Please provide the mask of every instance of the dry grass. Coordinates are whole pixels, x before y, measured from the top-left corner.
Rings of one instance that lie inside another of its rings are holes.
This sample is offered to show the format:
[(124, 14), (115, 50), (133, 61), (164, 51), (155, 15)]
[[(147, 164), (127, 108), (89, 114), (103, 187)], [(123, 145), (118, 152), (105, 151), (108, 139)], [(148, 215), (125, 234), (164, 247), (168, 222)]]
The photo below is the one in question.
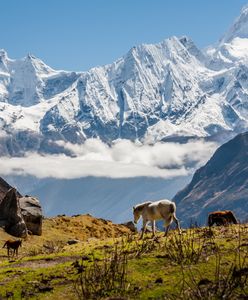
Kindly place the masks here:
[[(93, 242), (96, 240), (105, 240), (109, 238), (116, 238), (121, 236), (130, 234), (130, 230), (122, 225), (114, 224), (110, 221), (95, 218), (87, 214), (88, 215), (80, 215), (73, 217), (63, 216), (59, 216), (52, 218), (45, 218), (43, 221), (43, 227), (42, 236), (29, 235), (23, 242), (22, 247), (19, 252), (21, 257), (38, 255), (40, 254), (60, 252), (64, 249), (65, 251), (70, 250), (76, 251), (77, 249), (80, 251), (83, 243), (88, 242)], [(3, 245), (5, 241), (13, 237), (8, 234), (2, 229), (0, 227), (0, 241)], [(79, 241), (74, 247), (67, 245), (67, 241), (73, 239)], [(0, 244), (0, 256), (5, 257), (6, 255), (6, 249), (2, 249)]]

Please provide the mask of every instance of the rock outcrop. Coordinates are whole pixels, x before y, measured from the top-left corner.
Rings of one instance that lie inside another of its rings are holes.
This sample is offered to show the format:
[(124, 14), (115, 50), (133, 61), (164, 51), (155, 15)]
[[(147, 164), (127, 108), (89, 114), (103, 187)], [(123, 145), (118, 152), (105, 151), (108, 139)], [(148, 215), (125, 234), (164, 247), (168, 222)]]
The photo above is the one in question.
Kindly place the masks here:
[(5, 196), (2, 200), (0, 204), (0, 224), (5, 228), (6, 232), (12, 235), (19, 237), (25, 237), (27, 234), (27, 227), (24, 220), (22, 215), (18, 196), (17, 198), (17, 193), (15, 188), (10, 188), (12, 189), (9, 189)]
[(27, 227), (28, 231), (32, 233), (32, 234), (41, 235), (42, 233), (42, 211), (39, 200), (33, 197), (27, 196), (23, 197), (19, 199), (21, 210), (22, 215)]
[(38, 235), (42, 235), (42, 209), (40, 205), (39, 200), (33, 197), (27, 196), (23, 197), (17, 190), (9, 185), (5, 180), (0, 177), (0, 227), (4, 227), (6, 231), (10, 234), (14, 236), (21, 237), (25, 237), (28, 232), (32, 234)]
[(19, 199), (21, 210), (21, 212), (27, 227), (27, 230), (33, 234), (37, 235), (41, 235), (42, 233), (42, 209), (38, 199), (30, 196), (24, 196), (26, 197), (22, 197)]

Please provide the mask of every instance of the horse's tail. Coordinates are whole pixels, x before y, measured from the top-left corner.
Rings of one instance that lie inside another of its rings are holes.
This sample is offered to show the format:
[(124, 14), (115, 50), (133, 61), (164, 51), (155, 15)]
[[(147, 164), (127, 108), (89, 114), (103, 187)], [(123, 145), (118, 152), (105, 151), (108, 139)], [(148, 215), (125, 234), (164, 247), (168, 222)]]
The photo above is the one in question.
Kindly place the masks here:
[(8, 241), (6, 241), (3, 246), (4, 249), (5, 247), (8, 243)]
[(172, 202), (169, 206), (169, 212), (170, 214), (174, 214), (176, 211), (176, 206), (174, 202)]

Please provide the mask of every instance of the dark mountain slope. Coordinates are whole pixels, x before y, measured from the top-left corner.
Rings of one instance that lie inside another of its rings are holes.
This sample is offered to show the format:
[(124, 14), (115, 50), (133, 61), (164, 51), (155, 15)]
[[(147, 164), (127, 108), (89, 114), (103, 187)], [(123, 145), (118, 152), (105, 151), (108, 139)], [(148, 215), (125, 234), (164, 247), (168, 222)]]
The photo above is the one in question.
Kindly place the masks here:
[(248, 218), (248, 132), (237, 135), (238, 136), (218, 148), (207, 164), (196, 171), (190, 183), (182, 190), (175, 195), (174, 199), (178, 206), (178, 216), (182, 219), (185, 227), (191, 221), (196, 220), (202, 224), (206, 222), (208, 212), (215, 210), (233, 209), (239, 219), (243, 220)]

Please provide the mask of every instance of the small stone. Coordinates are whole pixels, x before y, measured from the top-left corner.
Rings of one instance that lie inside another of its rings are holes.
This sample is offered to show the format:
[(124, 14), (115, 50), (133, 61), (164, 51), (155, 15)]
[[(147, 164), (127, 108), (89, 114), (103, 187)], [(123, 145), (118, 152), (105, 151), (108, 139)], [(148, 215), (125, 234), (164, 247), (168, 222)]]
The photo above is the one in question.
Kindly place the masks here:
[(48, 292), (53, 290), (53, 287), (49, 286), (39, 286), (39, 291), (42, 292)]
[(157, 278), (155, 281), (156, 284), (162, 284), (163, 283), (163, 279), (160, 277), (161, 278)]
[(71, 245), (76, 244), (80, 241), (73, 239), (69, 240), (68, 239), (67, 244)]

